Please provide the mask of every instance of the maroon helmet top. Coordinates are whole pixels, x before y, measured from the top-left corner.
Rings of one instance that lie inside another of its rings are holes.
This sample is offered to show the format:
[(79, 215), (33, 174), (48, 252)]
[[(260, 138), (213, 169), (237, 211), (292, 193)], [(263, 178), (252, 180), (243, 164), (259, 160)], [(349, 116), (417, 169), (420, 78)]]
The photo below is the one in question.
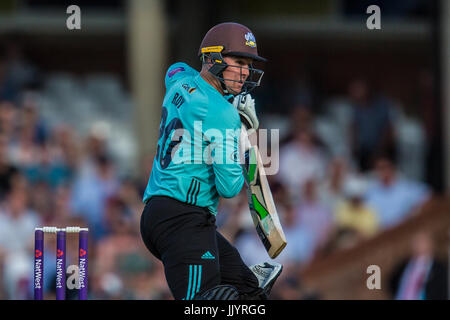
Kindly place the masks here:
[(213, 52), (219, 52), (223, 55), (229, 55), (245, 57), (260, 61), (266, 61), (266, 59), (259, 56), (258, 54), (256, 40), (250, 29), (243, 25), (237, 23), (229, 22), (219, 24), (210, 29), (204, 37), (200, 46), (198, 55), (200, 56), (204, 53)]

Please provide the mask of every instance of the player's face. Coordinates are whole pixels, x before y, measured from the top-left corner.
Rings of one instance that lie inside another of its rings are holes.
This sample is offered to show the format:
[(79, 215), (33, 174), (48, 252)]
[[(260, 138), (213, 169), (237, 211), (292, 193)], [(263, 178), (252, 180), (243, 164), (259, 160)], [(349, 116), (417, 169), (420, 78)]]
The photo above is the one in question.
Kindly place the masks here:
[(226, 85), (228, 89), (232, 91), (231, 93), (238, 94), (241, 92), (243, 86), (245, 81), (249, 75), (249, 68), (252, 62), (252, 59), (248, 58), (228, 56), (229, 57), (224, 57), (224, 62), (229, 65), (223, 72), (223, 78)]

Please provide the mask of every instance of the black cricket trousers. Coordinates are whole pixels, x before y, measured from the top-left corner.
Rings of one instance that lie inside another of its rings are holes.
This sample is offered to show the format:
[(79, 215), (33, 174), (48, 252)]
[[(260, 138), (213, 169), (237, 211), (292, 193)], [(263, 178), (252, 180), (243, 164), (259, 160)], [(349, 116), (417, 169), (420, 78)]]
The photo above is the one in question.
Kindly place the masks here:
[(184, 203), (169, 197), (161, 196), (153, 196), (146, 204), (141, 217), (140, 230), (143, 241), (151, 253), (163, 263), (167, 282), (170, 289), (175, 299), (180, 300), (192, 300), (194, 296), (218, 285), (234, 285), (242, 295), (251, 297), (257, 295), (261, 292), (258, 286), (258, 280), (251, 270), (246, 266), (236, 248), (216, 230), (215, 216), (210, 213), (208, 209)]

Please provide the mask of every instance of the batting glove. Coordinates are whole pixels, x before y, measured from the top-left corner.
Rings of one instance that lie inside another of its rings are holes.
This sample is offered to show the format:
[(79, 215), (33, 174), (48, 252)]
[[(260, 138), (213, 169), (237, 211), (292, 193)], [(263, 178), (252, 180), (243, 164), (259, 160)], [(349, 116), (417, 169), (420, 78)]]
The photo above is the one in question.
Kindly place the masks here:
[(246, 126), (249, 136), (258, 129), (259, 123), (258, 119), (256, 115), (255, 106), (255, 101), (249, 93), (245, 95), (238, 95), (233, 99), (233, 104), (238, 110), (242, 123)]

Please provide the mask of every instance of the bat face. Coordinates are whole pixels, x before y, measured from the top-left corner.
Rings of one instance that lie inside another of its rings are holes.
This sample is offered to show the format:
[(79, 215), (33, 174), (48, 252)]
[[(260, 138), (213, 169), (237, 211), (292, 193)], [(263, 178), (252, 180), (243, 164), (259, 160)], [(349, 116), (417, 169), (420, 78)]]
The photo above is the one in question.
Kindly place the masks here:
[(256, 155), (257, 163), (256, 177), (253, 184), (247, 190), (248, 201), (250, 210), (257, 232), (269, 255), (273, 260), (283, 250), (287, 243), (278, 215), (269, 185), (266, 176), (263, 171), (264, 170), (260, 155), (256, 146), (252, 146)]
[[(281, 251), (283, 250), (287, 243), (278, 215), (269, 185), (264, 170), (263, 164), (257, 146), (250, 146), (247, 136), (247, 145), (248, 149), (245, 156), (246, 160), (244, 171), (248, 173), (246, 177), (247, 185), (247, 194), (250, 211), (257, 233), (268, 253), (272, 259), (278, 256)], [(245, 139), (246, 133), (244, 126), (242, 130)]]

